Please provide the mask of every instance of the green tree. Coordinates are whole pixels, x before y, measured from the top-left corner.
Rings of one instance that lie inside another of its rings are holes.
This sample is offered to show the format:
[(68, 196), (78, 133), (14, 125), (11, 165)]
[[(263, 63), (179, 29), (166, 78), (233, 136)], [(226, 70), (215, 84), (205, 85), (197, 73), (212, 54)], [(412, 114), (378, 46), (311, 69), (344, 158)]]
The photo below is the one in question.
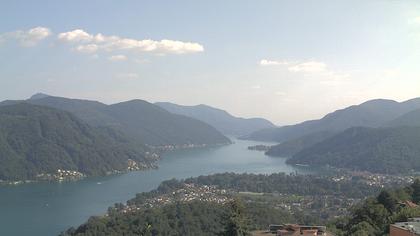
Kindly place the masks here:
[(228, 214), (226, 218), (226, 226), (225, 230), (222, 234), (222, 235), (227, 236), (246, 236), (250, 235), (249, 228), (249, 221), (245, 214), (245, 209), (243, 204), (241, 200), (239, 199), (235, 199), (229, 203), (229, 210)]
[(412, 194), (412, 198), (415, 203), (418, 204), (420, 203), (420, 180), (418, 179), (417, 178), (411, 186), (412, 190), (413, 190)]
[(383, 190), (378, 196), (377, 198), (378, 202), (384, 206), (390, 213), (392, 213), (396, 211), (398, 206), (398, 199), (392, 193), (387, 190)]

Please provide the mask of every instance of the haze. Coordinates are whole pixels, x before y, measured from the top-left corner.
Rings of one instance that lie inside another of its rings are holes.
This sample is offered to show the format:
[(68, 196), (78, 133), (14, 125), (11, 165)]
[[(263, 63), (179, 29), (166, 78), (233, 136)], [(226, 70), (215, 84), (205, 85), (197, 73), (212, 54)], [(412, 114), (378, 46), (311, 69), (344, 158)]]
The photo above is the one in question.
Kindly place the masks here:
[(238, 116), (267, 118), (280, 125), (318, 118), (333, 110), (375, 98), (386, 98), (401, 101), (419, 96), (420, 86), (420, 1), (308, 1), (301, 5), (294, 1), (210, 1), (206, 3), (194, 1), (119, 1), (117, 5), (109, 1), (1, 1), (0, 13), (0, 100), (26, 98), (35, 93), (40, 92), (67, 97), (84, 98), (110, 103), (139, 98), (152, 102), (165, 101), (187, 105), (205, 104), (224, 109)]

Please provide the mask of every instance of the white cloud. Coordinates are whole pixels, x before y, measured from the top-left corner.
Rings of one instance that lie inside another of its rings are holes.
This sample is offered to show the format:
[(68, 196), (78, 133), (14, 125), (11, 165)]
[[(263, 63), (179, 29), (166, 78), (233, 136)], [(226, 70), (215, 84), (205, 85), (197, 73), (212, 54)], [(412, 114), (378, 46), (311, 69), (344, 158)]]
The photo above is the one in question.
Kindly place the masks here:
[(88, 44), (86, 45), (80, 45), (75, 48), (76, 51), (83, 53), (94, 53), (98, 50), (98, 46), (95, 44)]
[(6, 41), (9, 40), (14, 40), (18, 41), (21, 46), (30, 47), (34, 46), (52, 34), (50, 29), (43, 27), (36, 27), (25, 31), (19, 30), (12, 32), (5, 33), (0, 35), (0, 42)]
[(121, 74), (116, 74), (116, 77), (119, 79), (138, 79), (139, 77), (140, 76), (136, 73), (119, 73)]
[(315, 73), (313, 72), (323, 72), (327, 71), (327, 66), (325, 63), (321, 62), (311, 61), (307, 61), (309, 62), (298, 63), (292, 66), (288, 67), (288, 68), (289, 71), (298, 72)]
[(77, 29), (72, 31), (61, 33), (57, 36), (59, 40), (66, 42), (91, 42), (93, 38), (93, 36), (84, 31), (80, 29)]
[(152, 52), (160, 54), (178, 54), (195, 53), (204, 51), (204, 47), (197, 43), (172, 40), (165, 39), (158, 41), (147, 39), (140, 40), (127, 38), (123, 38), (118, 36), (108, 36), (101, 34), (92, 35), (80, 29), (77, 29), (72, 31), (61, 33), (57, 36), (60, 41), (77, 44), (82, 47), (85, 44), (94, 44), (98, 46), (97, 50), (103, 50), (108, 52), (119, 51), (148, 52)]
[(268, 66), (283, 65), (289, 65), (289, 62), (284, 61), (280, 61), (270, 60), (262, 59), (264, 60), (261, 60), (259, 64), (262, 66)]
[(345, 73), (335, 71), (329, 68), (327, 64), (323, 62), (313, 60), (301, 62), (286, 61), (282, 61), (270, 60), (265, 59), (260, 61), (260, 66), (281, 66), (285, 67), (289, 71), (295, 73), (302, 73), (306, 76), (318, 76), (322, 77), (321, 83), (328, 84), (334, 82), (334, 83), (342, 81), (350, 76)]
[(113, 55), (107, 58), (111, 61), (122, 61), (127, 60), (127, 57), (124, 55)]

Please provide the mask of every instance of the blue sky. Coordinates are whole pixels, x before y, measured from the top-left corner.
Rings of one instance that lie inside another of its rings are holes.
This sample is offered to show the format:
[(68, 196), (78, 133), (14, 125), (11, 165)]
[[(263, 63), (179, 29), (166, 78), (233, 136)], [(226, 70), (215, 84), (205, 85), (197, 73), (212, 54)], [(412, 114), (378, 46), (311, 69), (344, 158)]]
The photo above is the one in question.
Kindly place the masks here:
[(91, 99), (111, 103), (138, 98), (150, 101), (169, 101), (186, 105), (207, 104), (227, 110), (235, 115), (247, 117), (259, 116), (267, 118), (278, 124), (287, 124), (320, 117), (333, 110), (375, 98), (387, 98), (400, 101), (420, 96), (420, 1), (279, 1), (45, 1), (0, 1), (0, 100), (26, 98), (37, 92), (68, 97)]

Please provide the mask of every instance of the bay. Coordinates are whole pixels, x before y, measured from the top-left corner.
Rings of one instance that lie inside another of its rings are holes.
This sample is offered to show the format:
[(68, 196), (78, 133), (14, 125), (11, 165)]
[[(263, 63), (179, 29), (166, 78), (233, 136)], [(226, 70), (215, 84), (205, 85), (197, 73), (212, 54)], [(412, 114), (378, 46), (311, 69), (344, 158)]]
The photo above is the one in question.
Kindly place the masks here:
[(0, 235), (13, 236), (30, 235), (41, 236), (56, 235), (70, 227), (79, 225), (84, 222), (92, 215), (101, 215), (105, 213), (108, 207), (115, 203), (124, 202), (132, 198), (139, 192), (149, 191), (157, 187), (162, 181), (174, 178), (180, 179), (225, 172), (246, 173), (262, 173), (267, 174), (280, 172), (291, 173), (297, 172), (305, 174), (312, 172), (307, 169), (285, 164), (285, 158), (274, 158), (265, 156), (263, 152), (246, 150), (248, 146), (260, 144), (269, 145), (269, 143), (232, 139), (234, 144), (220, 147), (174, 151), (164, 154), (159, 162), (159, 169), (153, 170), (134, 172), (118, 175), (85, 179), (77, 182), (53, 183), (36, 183), (13, 186), (0, 186)]

